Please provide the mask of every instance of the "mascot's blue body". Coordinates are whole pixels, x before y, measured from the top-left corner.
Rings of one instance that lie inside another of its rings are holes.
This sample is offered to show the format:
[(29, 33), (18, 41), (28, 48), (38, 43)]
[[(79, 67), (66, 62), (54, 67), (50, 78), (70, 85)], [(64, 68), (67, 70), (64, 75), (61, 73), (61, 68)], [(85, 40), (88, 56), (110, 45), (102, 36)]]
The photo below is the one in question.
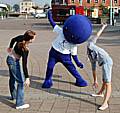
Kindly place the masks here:
[(81, 75), (78, 72), (75, 67), (73, 63), (72, 62), (71, 58), (73, 58), (75, 62), (78, 67), (83, 68), (83, 64), (78, 60), (77, 53), (77, 45), (82, 43), (86, 41), (90, 36), (92, 32), (92, 26), (90, 22), (87, 18), (87, 17), (80, 15), (75, 15), (68, 18), (65, 22), (63, 28), (60, 27), (53, 21), (51, 11), (48, 11), (48, 17), (49, 21), (53, 28), (53, 31), (57, 33), (58, 34), (56, 39), (52, 42), (52, 46), (49, 52), (49, 57), (47, 66), (46, 77), (44, 82), (42, 86), (42, 88), (51, 88), (51, 87), (53, 84), (52, 79), (53, 71), (55, 64), (59, 62), (63, 64), (70, 73), (76, 78), (76, 82), (75, 85), (77, 86), (84, 87), (88, 85), (87, 81), (83, 79)]

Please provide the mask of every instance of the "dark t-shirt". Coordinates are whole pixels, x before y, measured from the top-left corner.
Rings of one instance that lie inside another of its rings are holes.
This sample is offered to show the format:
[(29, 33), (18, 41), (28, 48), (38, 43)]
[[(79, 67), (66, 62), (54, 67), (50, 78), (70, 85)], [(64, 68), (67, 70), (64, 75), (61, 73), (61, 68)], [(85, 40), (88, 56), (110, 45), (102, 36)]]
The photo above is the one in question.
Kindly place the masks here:
[[(9, 48), (13, 48), (14, 43), (15, 44), (14, 49), (15, 53), (21, 56), (22, 57), (22, 61), (23, 71), (26, 79), (27, 78), (29, 77), (28, 72), (27, 66), (27, 62), (29, 50), (23, 50), (23, 49), (18, 47), (18, 43), (23, 41), (24, 39), (24, 35), (20, 35), (12, 39), (10, 43)], [(16, 41), (16, 45), (15, 43)]]

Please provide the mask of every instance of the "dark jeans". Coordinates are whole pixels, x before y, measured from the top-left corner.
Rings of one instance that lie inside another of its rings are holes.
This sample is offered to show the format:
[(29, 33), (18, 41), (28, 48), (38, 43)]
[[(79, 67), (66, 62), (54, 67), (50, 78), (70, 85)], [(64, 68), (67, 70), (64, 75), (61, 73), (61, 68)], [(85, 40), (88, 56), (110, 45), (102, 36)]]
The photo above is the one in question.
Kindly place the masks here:
[[(24, 78), (21, 72), (20, 68), (20, 64), (18, 59), (14, 59), (12, 56), (8, 56), (6, 62), (7, 60), (7, 64), (9, 68), (9, 73), (10, 77), (9, 82), (9, 87), (11, 95), (12, 98), (15, 99), (16, 99), (16, 106), (20, 106), (24, 104)], [(15, 80), (17, 83), (17, 89), (16, 91), (15, 84)]]

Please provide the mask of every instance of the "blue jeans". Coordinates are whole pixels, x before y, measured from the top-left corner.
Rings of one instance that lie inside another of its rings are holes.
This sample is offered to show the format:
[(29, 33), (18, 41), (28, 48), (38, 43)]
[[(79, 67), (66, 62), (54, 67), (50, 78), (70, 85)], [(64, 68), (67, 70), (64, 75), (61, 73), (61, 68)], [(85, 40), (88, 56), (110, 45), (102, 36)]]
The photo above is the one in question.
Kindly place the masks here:
[[(6, 62), (7, 60), (7, 64), (9, 68), (9, 73), (10, 77), (9, 82), (9, 87), (11, 95), (12, 98), (15, 99), (16, 99), (16, 106), (20, 106), (24, 104), (24, 78), (21, 72), (20, 67), (19, 59), (16, 59), (11, 56), (8, 56)], [(16, 91), (15, 84), (15, 80), (17, 83), (17, 89)]]

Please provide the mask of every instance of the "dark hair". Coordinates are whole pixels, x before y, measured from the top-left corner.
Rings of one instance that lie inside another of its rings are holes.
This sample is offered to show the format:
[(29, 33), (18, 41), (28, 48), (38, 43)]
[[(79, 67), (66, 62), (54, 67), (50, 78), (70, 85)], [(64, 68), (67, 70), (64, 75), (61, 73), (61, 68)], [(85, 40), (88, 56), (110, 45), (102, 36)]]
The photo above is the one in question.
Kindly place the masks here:
[(29, 40), (33, 39), (36, 34), (35, 32), (31, 30), (27, 30), (24, 34), (24, 39), (25, 41), (29, 41)]
[(24, 38), (23, 41), (18, 43), (18, 47), (22, 49), (23, 51), (28, 49), (26, 47), (25, 45), (25, 42), (33, 39), (36, 34), (35, 32), (31, 30), (27, 30), (24, 34)]

